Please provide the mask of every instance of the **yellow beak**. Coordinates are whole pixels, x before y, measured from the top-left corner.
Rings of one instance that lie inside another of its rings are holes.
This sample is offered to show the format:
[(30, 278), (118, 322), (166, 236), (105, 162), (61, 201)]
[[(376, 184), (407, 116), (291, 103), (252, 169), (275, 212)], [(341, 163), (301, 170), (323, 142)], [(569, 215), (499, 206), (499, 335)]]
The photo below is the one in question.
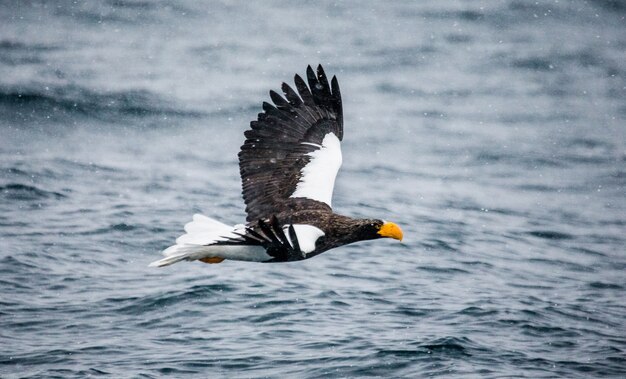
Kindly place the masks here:
[(385, 222), (377, 233), (383, 237), (391, 238), (396, 239), (402, 241), (403, 237), (403, 233), (399, 226), (396, 224), (392, 222)]

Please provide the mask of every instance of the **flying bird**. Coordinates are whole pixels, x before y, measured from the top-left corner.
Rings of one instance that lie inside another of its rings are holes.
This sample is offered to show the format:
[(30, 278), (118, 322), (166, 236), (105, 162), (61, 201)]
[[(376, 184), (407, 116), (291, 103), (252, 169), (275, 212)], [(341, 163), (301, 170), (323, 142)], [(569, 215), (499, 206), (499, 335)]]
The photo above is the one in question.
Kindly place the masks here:
[(176, 244), (163, 251), (165, 258), (151, 263), (151, 267), (160, 267), (183, 261), (200, 261), (213, 264), (228, 260), (263, 262), (283, 262), (304, 260), (340, 246), (360, 241), (387, 238), (402, 240), (403, 234), (399, 226), (394, 223), (376, 219), (357, 219), (333, 213), (331, 202), (335, 179), (342, 162), (341, 143), (343, 136), (343, 116), (341, 95), (337, 79), (333, 76), (330, 85), (321, 64), (315, 72), (309, 65), (306, 74), (308, 85), (301, 76), (295, 75), (295, 90), (286, 83), (281, 84), (284, 97), (273, 91), (269, 91), (273, 105), (263, 102), (263, 110), (245, 133), (245, 140), (238, 155), (243, 194), (247, 216), (245, 224), (231, 226), (199, 214), (193, 215), (193, 220), (185, 225), (185, 233), (176, 240)]

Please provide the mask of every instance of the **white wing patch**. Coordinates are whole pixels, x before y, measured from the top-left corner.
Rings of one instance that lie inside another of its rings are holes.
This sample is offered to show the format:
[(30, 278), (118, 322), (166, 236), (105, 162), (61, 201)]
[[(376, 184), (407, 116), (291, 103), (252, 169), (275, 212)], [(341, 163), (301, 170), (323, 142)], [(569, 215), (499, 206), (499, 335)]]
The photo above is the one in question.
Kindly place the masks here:
[[(316, 242), (320, 237), (326, 234), (320, 229), (314, 226), (305, 224), (293, 224), (294, 230), (298, 240), (300, 247), (301, 251), (307, 254), (315, 250)], [(288, 229), (290, 225), (285, 225), (283, 228), (285, 235), (293, 248), (293, 243), (290, 238)]]
[[(307, 154), (311, 157), (309, 163), (302, 169), (300, 181), (290, 198), (302, 197), (307, 198), (325, 203), (331, 207), (332, 194), (337, 173), (342, 163), (342, 156), (340, 142), (334, 133), (329, 133), (324, 137), (320, 149)], [(316, 145), (308, 142), (303, 142), (303, 144)]]

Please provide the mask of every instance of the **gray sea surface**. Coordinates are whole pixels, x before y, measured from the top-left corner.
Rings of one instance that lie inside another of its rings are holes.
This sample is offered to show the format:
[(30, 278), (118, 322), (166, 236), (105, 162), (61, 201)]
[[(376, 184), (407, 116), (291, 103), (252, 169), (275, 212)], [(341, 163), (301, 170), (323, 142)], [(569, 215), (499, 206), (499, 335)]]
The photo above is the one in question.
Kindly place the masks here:
[[(203, 2), (187, 1), (7, 1), (0, 3), (0, 377), (5, 378), (207, 378), (432, 377), (455, 378), (577, 378), (626, 377), (626, 5), (620, 1), (323, 1)], [(343, 166), (337, 178), (333, 206), (338, 213), (391, 220), (404, 228), (405, 241), (379, 240), (344, 246), (303, 262), (266, 264), (227, 261), (218, 265), (183, 263), (161, 269), (147, 268), (177, 237), (195, 212), (235, 225), (245, 220), (237, 157), (243, 134), (269, 97), (267, 92), (318, 62), (339, 79), (344, 102)]]

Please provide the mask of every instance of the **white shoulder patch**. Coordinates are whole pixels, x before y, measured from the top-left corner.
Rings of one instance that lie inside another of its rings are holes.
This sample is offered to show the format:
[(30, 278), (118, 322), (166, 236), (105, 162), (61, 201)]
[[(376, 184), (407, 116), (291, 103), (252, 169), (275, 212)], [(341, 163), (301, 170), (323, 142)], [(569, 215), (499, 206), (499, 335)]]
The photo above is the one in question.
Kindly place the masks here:
[[(334, 133), (329, 133), (324, 137), (320, 149), (307, 154), (310, 156), (310, 162), (302, 169), (300, 181), (290, 198), (302, 197), (307, 198), (325, 203), (332, 207), (331, 203), (335, 180), (338, 171), (342, 163), (342, 156), (340, 142)], [(316, 145), (304, 141), (303, 144)]]
[[(293, 224), (294, 230), (297, 237), (298, 241), (301, 251), (307, 254), (315, 250), (316, 246), (316, 242), (320, 237), (326, 234), (320, 229), (314, 226), (306, 224)], [(289, 225), (285, 225), (283, 228), (286, 236), (290, 243), (293, 247), (293, 242), (292, 242), (288, 231)]]

